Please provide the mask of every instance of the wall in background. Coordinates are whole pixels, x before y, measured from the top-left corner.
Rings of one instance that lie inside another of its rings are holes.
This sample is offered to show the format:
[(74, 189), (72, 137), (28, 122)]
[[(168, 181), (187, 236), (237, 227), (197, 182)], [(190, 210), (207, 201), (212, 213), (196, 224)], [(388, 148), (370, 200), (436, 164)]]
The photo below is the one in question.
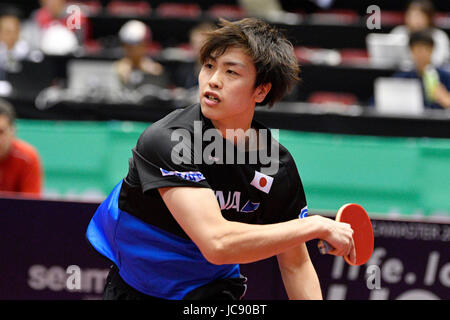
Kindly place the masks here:
[[(362, 204), (371, 214), (406, 215), (429, 215), (450, 216), (450, 139), (412, 138), (397, 138), (326, 134), (279, 130), (279, 140), (293, 155), (302, 178), (310, 210), (336, 210), (344, 203), (353, 202)], [(131, 151), (141, 133), (148, 125), (144, 123), (115, 121), (109, 122), (75, 122), (23, 120), (17, 122), (17, 135), (35, 146), (40, 151), (45, 173), (45, 195), (50, 198), (61, 198), (70, 199), (77, 198), (102, 200), (120, 179), (126, 175)]]

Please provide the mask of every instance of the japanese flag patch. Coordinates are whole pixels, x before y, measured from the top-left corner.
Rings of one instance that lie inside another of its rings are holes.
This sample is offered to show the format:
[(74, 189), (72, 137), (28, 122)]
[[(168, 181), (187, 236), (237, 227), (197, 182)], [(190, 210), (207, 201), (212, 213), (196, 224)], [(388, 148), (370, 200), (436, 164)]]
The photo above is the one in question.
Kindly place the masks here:
[(258, 189), (268, 194), (270, 191), (274, 178), (264, 174), (257, 171), (255, 171), (255, 175), (253, 179), (250, 184), (257, 188)]

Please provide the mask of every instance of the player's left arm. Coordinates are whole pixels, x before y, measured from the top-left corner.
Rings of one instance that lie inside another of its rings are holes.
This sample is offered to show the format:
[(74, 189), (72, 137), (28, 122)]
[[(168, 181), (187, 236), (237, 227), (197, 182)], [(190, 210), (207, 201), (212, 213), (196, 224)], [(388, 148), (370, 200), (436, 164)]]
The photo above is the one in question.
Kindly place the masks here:
[(284, 285), (287, 293), (290, 300), (322, 300), (322, 294), (319, 280), (314, 267), (310, 259), (306, 245), (303, 242), (303, 244), (287, 250), (277, 255), (278, 262)]
[[(314, 267), (310, 259), (308, 251), (304, 241), (302, 244), (292, 247), (277, 254), (278, 263), (286, 291), (290, 300), (304, 300), (308, 299), (319, 300), (323, 299), (319, 281)], [(285, 163), (287, 171), (286, 178), (288, 189), (285, 195), (285, 199), (279, 203), (283, 203), (287, 205), (282, 208), (278, 208), (278, 212), (282, 212), (281, 221), (285, 221), (291, 219), (298, 219), (302, 213), (306, 208), (305, 216), (307, 213), (307, 204), (303, 187), (295, 162), (292, 156), (289, 153)]]

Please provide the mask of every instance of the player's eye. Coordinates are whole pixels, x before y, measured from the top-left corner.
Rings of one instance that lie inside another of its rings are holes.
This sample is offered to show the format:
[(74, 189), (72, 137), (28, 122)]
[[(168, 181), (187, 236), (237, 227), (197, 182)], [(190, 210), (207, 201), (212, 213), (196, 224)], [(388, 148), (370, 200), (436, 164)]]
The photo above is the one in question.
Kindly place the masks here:
[(210, 63), (206, 63), (204, 64), (205, 68), (210, 69), (212, 69), (213, 65)]
[(227, 70), (227, 73), (234, 75), (238, 75), (238, 73), (232, 70)]

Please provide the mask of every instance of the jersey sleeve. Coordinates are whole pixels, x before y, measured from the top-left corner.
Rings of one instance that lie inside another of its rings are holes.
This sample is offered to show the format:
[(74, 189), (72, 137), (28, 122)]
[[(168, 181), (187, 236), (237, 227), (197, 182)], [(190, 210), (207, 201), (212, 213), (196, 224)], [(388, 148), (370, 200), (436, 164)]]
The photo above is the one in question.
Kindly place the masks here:
[(280, 222), (296, 219), (307, 216), (307, 203), (304, 190), (303, 185), (293, 158), (290, 159), (292, 160), (287, 163), (287, 169), (288, 191), (286, 194), (286, 199), (284, 208), (282, 208), (280, 218)]
[(194, 146), (192, 137), (186, 129), (176, 129), (178, 130), (157, 127), (155, 128), (149, 127), (140, 137), (135, 148), (132, 150), (133, 156), (131, 161), (137, 172), (143, 192), (156, 188), (169, 187), (199, 187), (210, 188), (209, 184), (202, 172), (199, 166), (195, 164)]

